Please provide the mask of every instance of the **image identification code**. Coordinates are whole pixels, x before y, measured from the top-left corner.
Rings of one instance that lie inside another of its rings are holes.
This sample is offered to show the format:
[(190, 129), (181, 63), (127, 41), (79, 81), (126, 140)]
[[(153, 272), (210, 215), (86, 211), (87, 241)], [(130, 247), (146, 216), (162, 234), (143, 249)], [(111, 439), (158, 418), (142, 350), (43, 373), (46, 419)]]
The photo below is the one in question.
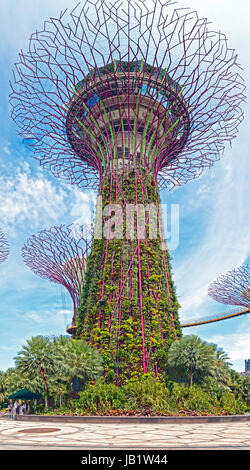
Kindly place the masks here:
[(166, 465), (168, 463), (167, 454), (162, 455), (156, 454), (136, 454), (138, 455), (130, 454), (126, 454), (123, 459), (115, 456), (97, 456), (89, 454), (90, 455), (82, 457), (81, 462), (82, 465), (101, 465), (110, 468), (119, 465), (119, 469), (121, 466), (126, 467), (132, 465), (143, 465), (162, 464)]

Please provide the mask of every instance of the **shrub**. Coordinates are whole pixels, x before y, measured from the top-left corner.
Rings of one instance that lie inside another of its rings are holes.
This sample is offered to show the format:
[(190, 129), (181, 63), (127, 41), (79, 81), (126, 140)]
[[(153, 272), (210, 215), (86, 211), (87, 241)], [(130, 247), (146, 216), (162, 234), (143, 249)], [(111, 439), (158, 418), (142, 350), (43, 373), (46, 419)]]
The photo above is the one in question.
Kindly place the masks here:
[(171, 410), (169, 399), (170, 392), (164, 384), (156, 379), (150, 377), (148, 378), (130, 380), (127, 384), (119, 387), (110, 383), (106, 383), (102, 378), (93, 385), (89, 384), (83, 392), (81, 392), (79, 400), (72, 400), (71, 405), (73, 409), (79, 408), (90, 413), (105, 413), (114, 410), (118, 410), (126, 412), (133, 411), (144, 413), (149, 413), (166, 412)]
[(150, 377), (139, 380), (139, 379), (129, 382), (124, 386), (124, 390), (127, 397), (127, 403), (126, 405), (127, 409), (133, 409), (146, 410), (151, 411), (156, 413), (165, 411), (166, 412), (171, 411), (170, 400), (170, 393), (167, 387), (163, 383), (156, 379)]
[(114, 409), (124, 408), (126, 399), (122, 387), (118, 387), (111, 383), (106, 383), (103, 378), (98, 381), (96, 381), (95, 385), (88, 384), (83, 392), (81, 392), (79, 400), (75, 401), (77, 407), (87, 411), (91, 413), (102, 412), (106, 412), (107, 410)]
[(185, 406), (187, 409), (199, 411), (208, 411), (212, 412), (214, 406), (218, 405), (218, 402), (214, 399), (207, 393), (203, 391), (200, 387), (194, 385), (194, 386), (191, 387), (188, 399), (187, 400)]
[[(164, 383), (157, 379), (149, 376), (143, 378), (130, 380), (124, 386), (117, 386), (114, 384), (105, 382), (104, 378), (100, 379), (93, 385), (87, 384), (85, 390), (81, 392), (78, 400), (74, 399), (70, 401), (69, 409), (64, 409), (58, 410), (59, 414), (100, 414), (107, 415), (138, 414), (145, 415), (156, 414), (160, 415), (179, 414), (236, 414), (245, 412), (246, 406), (243, 401), (234, 399), (234, 395), (227, 390), (219, 399), (205, 391), (200, 387), (196, 385), (189, 387), (185, 384), (175, 383), (171, 384), (172, 391), (169, 390)], [(58, 411), (54, 410), (54, 415)]]
[(196, 385), (189, 387), (184, 384), (174, 384), (172, 392), (172, 398), (176, 403), (179, 409), (190, 410), (192, 411), (195, 410), (199, 412), (206, 411), (212, 412), (214, 408), (219, 405), (218, 401), (208, 393), (203, 391), (201, 388)]
[(220, 405), (223, 410), (228, 414), (230, 415), (237, 414), (241, 414), (245, 412), (247, 407), (245, 403), (240, 399), (235, 401), (234, 394), (228, 391), (224, 392), (224, 393), (220, 399)]
[(174, 383), (173, 386), (171, 396), (172, 398), (178, 406), (179, 407), (184, 407), (185, 403), (189, 396), (189, 387), (186, 387), (188, 386), (184, 384)]

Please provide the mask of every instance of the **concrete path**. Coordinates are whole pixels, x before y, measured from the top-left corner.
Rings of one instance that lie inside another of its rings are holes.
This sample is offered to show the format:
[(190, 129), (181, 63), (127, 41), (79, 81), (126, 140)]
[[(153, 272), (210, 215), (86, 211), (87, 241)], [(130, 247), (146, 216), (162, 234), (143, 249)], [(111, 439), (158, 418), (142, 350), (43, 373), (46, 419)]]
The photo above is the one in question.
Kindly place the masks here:
[(169, 424), (165, 423), (156, 424), (110, 423), (105, 424), (99, 423), (71, 423), (18, 421), (12, 420), (7, 417), (0, 417), (0, 449), (38, 450), (43, 449), (51, 450), (55, 449), (94, 450), (104, 449), (108, 450), (119, 449), (145, 449), (152, 450), (156, 449), (211, 450), (250, 450), (250, 422), (206, 423)]

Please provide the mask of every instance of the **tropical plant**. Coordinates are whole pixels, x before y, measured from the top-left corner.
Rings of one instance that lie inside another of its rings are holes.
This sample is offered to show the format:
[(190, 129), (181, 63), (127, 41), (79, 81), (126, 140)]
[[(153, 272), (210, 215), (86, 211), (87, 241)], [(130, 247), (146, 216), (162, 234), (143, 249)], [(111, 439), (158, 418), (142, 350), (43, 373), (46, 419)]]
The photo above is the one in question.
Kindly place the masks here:
[(102, 359), (98, 351), (91, 347), (83, 340), (76, 340), (62, 336), (54, 340), (54, 352), (56, 360), (58, 364), (58, 369), (61, 379), (66, 377), (69, 383), (71, 383), (75, 377), (85, 380), (94, 379), (103, 374)]
[(248, 410), (250, 407), (250, 376), (247, 376), (244, 378), (243, 389), (242, 397), (246, 403)]
[(218, 385), (220, 387), (229, 390), (229, 388), (232, 382), (230, 371), (230, 367), (229, 358), (227, 354), (220, 347), (219, 349), (217, 345), (211, 343), (210, 347), (214, 350), (214, 357), (212, 362), (211, 369), (209, 372), (210, 374)]
[(189, 387), (185, 384), (175, 383), (172, 390), (172, 398), (178, 407), (179, 409), (193, 411), (212, 411), (213, 406), (218, 405), (218, 401), (212, 398), (210, 394), (203, 391), (200, 387), (195, 384)]
[(191, 387), (193, 383), (193, 376), (201, 372), (205, 372), (208, 373), (212, 371), (212, 366), (214, 358), (214, 348), (210, 345), (198, 337), (194, 335), (188, 335), (190, 336), (185, 336), (174, 342), (171, 346), (168, 353), (168, 366), (178, 369), (189, 375), (189, 386)]
[(7, 389), (7, 375), (5, 371), (0, 371), (0, 401), (2, 402), (4, 401)]
[(45, 401), (45, 408), (48, 409), (48, 382), (47, 377), (51, 374), (55, 373), (57, 366), (53, 349), (52, 344), (48, 339), (41, 336), (36, 336), (38, 337), (33, 337), (29, 340), (27, 340), (27, 344), (22, 347), (22, 350), (17, 353), (17, 357), (14, 358), (17, 366), (17, 371), (20, 372), (30, 379), (35, 379), (41, 376), (44, 385)]
[(32, 392), (42, 393), (43, 391), (43, 382), (41, 377), (39, 376), (33, 379), (32, 379), (26, 375), (28, 374), (20, 373), (20, 369), (14, 368), (9, 368), (6, 372), (6, 395), (9, 395), (15, 392), (20, 389), (24, 388), (28, 389)]
[(235, 400), (234, 395), (234, 394), (229, 391), (225, 391), (225, 392), (220, 399), (220, 405), (227, 414), (233, 414), (244, 413), (246, 410), (246, 404), (241, 399)]

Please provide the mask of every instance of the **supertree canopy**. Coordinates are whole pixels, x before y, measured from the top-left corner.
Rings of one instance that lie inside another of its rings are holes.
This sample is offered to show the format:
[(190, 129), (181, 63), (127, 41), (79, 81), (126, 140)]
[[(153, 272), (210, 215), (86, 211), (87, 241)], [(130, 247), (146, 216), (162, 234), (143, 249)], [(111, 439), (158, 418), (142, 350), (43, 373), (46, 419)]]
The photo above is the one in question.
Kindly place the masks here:
[(8, 256), (9, 254), (9, 246), (8, 241), (3, 232), (0, 229), (0, 263), (4, 262)]
[(86, 226), (81, 226), (76, 235), (73, 226), (60, 225), (49, 228), (51, 229), (44, 230), (28, 239), (22, 250), (22, 254), (24, 262), (33, 272), (41, 277), (64, 286), (68, 291), (73, 301), (74, 313), (73, 320), (75, 320), (76, 310), (80, 303), (81, 290), (84, 282), (84, 277), (87, 265), (87, 258), (90, 252), (92, 235), (91, 229)]
[(178, 186), (200, 175), (203, 169), (211, 166), (218, 159), (226, 144), (234, 139), (243, 116), (240, 105), (244, 98), (244, 87), (234, 50), (229, 49), (224, 35), (210, 30), (206, 19), (199, 19), (196, 13), (182, 8), (175, 8), (176, 2), (158, 0), (133, 2), (129, 0), (114, 1), (112, 5), (106, 0), (85, 0), (70, 13), (66, 11), (44, 23), (44, 28), (31, 36), (28, 51), (20, 53), (20, 60), (15, 69), (11, 95), (12, 115), (19, 127), (21, 134), (33, 136), (32, 147), (35, 157), (55, 175), (83, 187), (98, 187), (101, 218), (101, 229), (96, 230), (82, 292), (82, 299), (78, 312), (78, 337), (84, 337), (103, 352), (106, 375), (120, 384), (124, 378), (152, 372), (158, 375), (170, 343), (181, 335), (178, 315), (178, 305), (172, 280), (169, 259), (162, 230), (159, 188)]
[(244, 265), (221, 276), (209, 286), (208, 294), (214, 299), (221, 303), (235, 305), (244, 306), (250, 309), (250, 266)]
[(175, 8), (176, 2), (156, 0), (133, 2), (129, 0), (114, 2), (111, 9), (108, 0), (92, 2), (88, 0), (77, 6), (71, 13), (62, 12), (59, 18), (52, 18), (44, 23), (44, 29), (31, 35), (28, 53), (21, 52), (14, 72), (15, 78), (10, 99), (13, 108), (12, 115), (19, 127), (21, 134), (33, 136), (35, 140), (33, 151), (43, 166), (50, 168), (55, 175), (84, 187), (97, 184), (113, 168), (129, 164), (133, 169), (135, 164), (158, 176), (159, 186), (179, 185), (200, 175), (203, 168), (212, 165), (219, 157), (224, 148), (226, 142), (232, 142), (243, 116), (240, 106), (243, 99), (244, 88), (236, 55), (233, 49), (229, 49), (225, 35), (210, 30), (207, 19), (199, 19), (196, 12), (181, 8)]

